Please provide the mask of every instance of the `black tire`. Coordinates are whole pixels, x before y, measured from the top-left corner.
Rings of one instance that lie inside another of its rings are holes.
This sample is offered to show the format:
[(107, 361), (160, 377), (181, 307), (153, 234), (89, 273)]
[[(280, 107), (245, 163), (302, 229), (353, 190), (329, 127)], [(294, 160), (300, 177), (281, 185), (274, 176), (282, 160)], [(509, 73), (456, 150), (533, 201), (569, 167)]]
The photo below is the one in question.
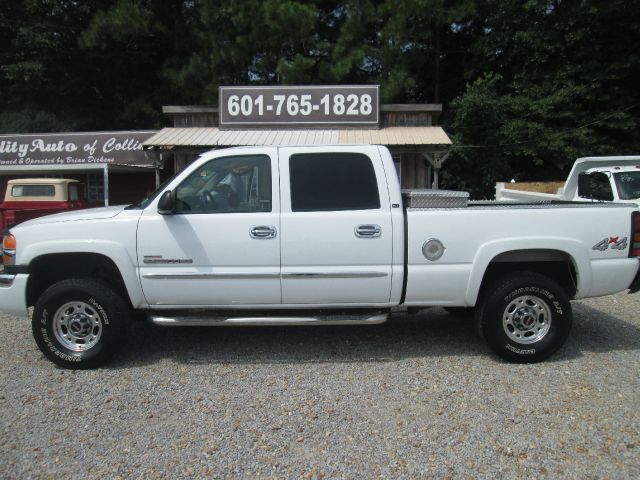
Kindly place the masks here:
[(32, 330), (36, 343), (46, 357), (59, 366), (71, 369), (85, 369), (99, 367), (108, 361), (121, 343), (123, 332), (129, 321), (131, 310), (127, 302), (108, 284), (102, 281), (90, 278), (79, 278), (60, 281), (48, 288), (37, 301), (33, 311)]
[(568, 297), (558, 284), (546, 276), (531, 272), (513, 272), (484, 289), (484, 294), (476, 311), (476, 327), (479, 333), (497, 355), (509, 361), (519, 363), (532, 363), (539, 362), (549, 357), (563, 345), (570, 333), (572, 322), (572, 310)]
[(475, 311), (474, 307), (444, 307), (444, 310), (448, 312), (452, 316), (463, 319), (469, 318), (473, 318)]

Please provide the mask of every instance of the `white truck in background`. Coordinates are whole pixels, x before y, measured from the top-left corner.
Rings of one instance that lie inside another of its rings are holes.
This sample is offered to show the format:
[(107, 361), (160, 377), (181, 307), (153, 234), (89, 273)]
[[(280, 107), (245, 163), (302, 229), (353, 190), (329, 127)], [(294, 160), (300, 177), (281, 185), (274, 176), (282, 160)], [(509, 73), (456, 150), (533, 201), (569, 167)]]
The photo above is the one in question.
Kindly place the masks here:
[[(640, 156), (613, 156), (609, 157), (588, 157), (577, 159), (563, 187), (556, 194), (517, 190), (510, 188), (508, 183), (500, 182), (496, 183), (496, 194), (495, 199), (498, 201), (519, 202), (568, 200), (569, 201), (583, 201), (587, 200), (608, 201), (640, 205)], [(588, 199), (581, 195), (581, 191), (585, 187), (587, 182), (591, 183), (591, 193), (596, 192), (595, 196)]]
[(439, 191), (401, 191), (390, 151), (381, 145), (320, 146), (246, 147), (207, 152), (144, 200), (137, 204), (68, 212), (27, 221), (6, 231), (3, 240), (4, 273), (0, 274), (0, 310), (27, 318), (28, 307), (34, 307), (30, 325), (37, 344), (46, 357), (65, 368), (91, 368), (104, 364), (119, 346), (135, 347), (135, 342), (124, 342), (129, 322), (141, 316), (161, 326), (377, 324), (385, 321), (398, 309), (415, 310), (433, 306), (466, 308), (475, 312), (476, 326), (491, 348), (500, 356), (514, 362), (538, 362), (550, 356), (566, 341), (572, 322), (570, 300), (640, 290), (640, 214), (634, 206), (616, 203), (568, 202), (513, 204), (468, 201), (468, 193)]

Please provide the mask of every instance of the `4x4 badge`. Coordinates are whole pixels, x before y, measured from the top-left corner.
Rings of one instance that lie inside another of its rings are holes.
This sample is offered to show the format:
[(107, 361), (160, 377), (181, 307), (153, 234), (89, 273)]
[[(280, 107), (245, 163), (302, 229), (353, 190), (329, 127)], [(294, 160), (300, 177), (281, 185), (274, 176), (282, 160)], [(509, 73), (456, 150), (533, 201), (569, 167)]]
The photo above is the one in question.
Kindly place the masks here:
[(613, 237), (606, 238), (602, 240), (592, 247), (593, 250), (604, 251), (609, 248), (619, 250), (625, 250), (627, 247), (627, 237), (620, 239), (616, 236), (611, 236)]

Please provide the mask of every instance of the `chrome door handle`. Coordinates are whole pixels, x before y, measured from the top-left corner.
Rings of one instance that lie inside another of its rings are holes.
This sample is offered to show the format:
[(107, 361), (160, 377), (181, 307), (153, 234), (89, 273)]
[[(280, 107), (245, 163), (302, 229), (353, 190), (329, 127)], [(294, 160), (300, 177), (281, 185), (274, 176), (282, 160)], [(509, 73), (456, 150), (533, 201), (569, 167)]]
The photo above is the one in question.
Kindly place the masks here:
[(277, 235), (277, 230), (275, 226), (265, 225), (259, 226), (252, 226), (250, 230), (250, 234), (251, 238), (258, 239), (266, 239), (275, 238)]
[(367, 224), (363, 225), (358, 225), (355, 229), (355, 233), (356, 237), (363, 238), (376, 238), (381, 236), (381, 226), (374, 224)]

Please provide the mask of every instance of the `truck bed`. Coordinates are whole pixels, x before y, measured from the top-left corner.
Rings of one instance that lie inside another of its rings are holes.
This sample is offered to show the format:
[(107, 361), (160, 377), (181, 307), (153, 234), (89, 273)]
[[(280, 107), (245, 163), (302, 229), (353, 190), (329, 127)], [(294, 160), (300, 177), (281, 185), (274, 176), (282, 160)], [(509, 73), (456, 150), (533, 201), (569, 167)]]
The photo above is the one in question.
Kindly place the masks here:
[[(612, 240), (621, 241), (630, 236), (630, 228), (620, 230), (621, 226), (630, 226), (629, 220), (633, 208), (627, 204), (560, 201), (509, 203), (490, 201), (467, 201), (463, 192), (441, 192), (435, 195), (430, 191), (404, 191), (406, 223), (406, 279), (405, 304), (409, 306), (437, 305), (442, 306), (474, 306), (485, 270), (493, 262), (524, 261), (555, 261), (561, 258), (567, 259), (581, 273), (576, 280), (576, 298), (605, 295), (628, 288), (638, 270), (638, 259), (628, 257), (624, 248), (618, 249), (610, 247)], [(440, 242), (445, 250), (442, 257), (434, 261), (428, 260), (422, 250), (424, 245), (431, 240)], [(604, 241), (605, 250), (596, 248)], [(511, 252), (507, 257), (503, 252)]]

